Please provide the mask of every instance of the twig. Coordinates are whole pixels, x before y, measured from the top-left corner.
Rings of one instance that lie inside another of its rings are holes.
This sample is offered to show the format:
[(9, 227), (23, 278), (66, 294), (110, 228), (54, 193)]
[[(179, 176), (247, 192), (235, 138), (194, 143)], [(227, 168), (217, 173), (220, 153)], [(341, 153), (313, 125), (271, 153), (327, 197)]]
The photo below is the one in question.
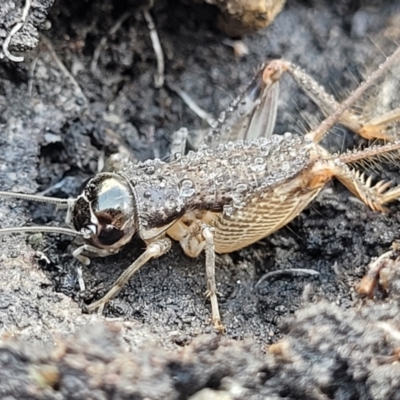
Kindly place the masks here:
[(85, 291), (86, 288), (85, 283), (83, 276), (82, 267), (79, 265), (77, 265), (76, 268), (77, 275), (79, 287), (81, 292)]
[(35, 70), (37, 63), (39, 59), (40, 51), (31, 63), (29, 75), (28, 88), (28, 96), (30, 97), (32, 94), (34, 78)]
[(105, 36), (103, 36), (95, 50), (93, 54), (93, 58), (91, 62), (90, 68), (93, 74), (97, 71), (97, 66), (100, 55), (107, 42), (108, 38), (117, 32), (125, 21), (126, 19), (130, 17), (132, 13), (130, 12), (125, 12), (118, 18), (116, 22), (110, 29)]
[(76, 89), (78, 93), (78, 96), (80, 96), (84, 102), (86, 107), (88, 107), (89, 103), (88, 99), (87, 98), (83, 92), (80, 86), (74, 77), (69, 71), (59, 58), (55, 52), (53, 47), (50, 41), (47, 37), (43, 36), (42, 39), (52, 57), (55, 61), (62, 72), (70, 81)]
[(241, 40), (226, 39), (222, 41), (222, 43), (228, 46), (233, 48), (235, 56), (239, 58), (241, 58), (249, 54), (249, 50), (248, 48), (242, 40)]
[(150, 37), (156, 57), (157, 61), (157, 72), (155, 75), (155, 88), (161, 88), (164, 84), (165, 77), (164, 76), (164, 71), (165, 67), (164, 56), (158, 34), (152, 17), (148, 10), (142, 11), (147, 24), (148, 28), (150, 32)]
[(13, 27), (6, 37), (3, 43), (2, 48), (3, 52), (6, 57), (12, 61), (17, 62), (22, 62), (24, 61), (24, 57), (20, 56), (15, 56), (11, 54), (8, 48), (12, 38), (24, 25), (28, 16), (31, 5), (31, 0), (26, 0), (24, 8), (22, 12), (21, 18)]
[(311, 269), (294, 268), (290, 268), (290, 269), (271, 271), (262, 276), (255, 286), (256, 287), (258, 287), (264, 280), (268, 279), (273, 276), (281, 275), (286, 274), (290, 274), (311, 275), (319, 275), (319, 272)]
[(394, 339), (397, 341), (400, 341), (400, 332), (397, 330), (387, 322), (381, 321), (379, 322), (377, 322), (376, 325), (377, 327), (383, 330), (387, 333)]
[(193, 99), (187, 93), (182, 90), (177, 86), (168, 82), (167, 85), (170, 90), (174, 91), (193, 112), (199, 117), (203, 120), (207, 122), (208, 125), (212, 127), (212, 126), (215, 121), (214, 117), (210, 114), (197, 105)]

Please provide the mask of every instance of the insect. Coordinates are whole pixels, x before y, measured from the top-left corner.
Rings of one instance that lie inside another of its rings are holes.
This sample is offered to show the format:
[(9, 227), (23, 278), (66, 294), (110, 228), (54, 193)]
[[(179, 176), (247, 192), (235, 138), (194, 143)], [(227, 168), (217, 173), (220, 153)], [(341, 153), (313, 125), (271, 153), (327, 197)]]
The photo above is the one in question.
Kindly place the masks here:
[[(88, 255), (105, 256), (116, 253), (136, 235), (146, 243), (146, 250), (122, 274), (105, 296), (87, 307), (89, 311), (98, 310), (102, 312), (105, 306), (138, 270), (151, 259), (162, 256), (170, 249), (173, 240), (178, 241), (186, 254), (193, 258), (205, 251), (207, 294), (210, 299), (214, 326), (222, 332), (223, 327), (219, 310), (215, 277), (215, 254), (233, 252), (249, 245), (273, 233), (291, 221), (314, 199), (328, 181), (335, 177), (355, 195), (374, 210), (384, 211), (384, 204), (400, 197), (400, 187), (390, 188), (390, 183), (381, 181), (374, 185), (351, 166), (356, 162), (400, 151), (400, 143), (389, 123), (400, 118), (400, 110), (396, 110), (368, 122), (350, 112), (349, 108), (400, 56), (400, 47), (343, 103), (339, 104), (302, 70), (285, 61), (275, 60), (262, 67), (248, 88), (214, 124), (205, 135), (197, 151), (189, 151), (187, 155), (175, 154), (169, 162), (156, 159), (138, 163), (127, 162), (117, 171), (100, 173), (88, 181), (81, 194), (75, 199), (67, 200), (5, 192), (0, 192), (0, 196), (39, 201), (67, 206), (68, 210), (66, 220), (74, 229), (44, 226), (1, 229), (0, 233), (33, 232), (54, 232), (76, 236), (85, 242), (72, 253), (83, 263), (89, 265)], [(293, 134), (273, 135), (279, 80), (284, 72), (289, 72), (329, 116), (314, 130), (302, 136)], [(336, 155), (331, 154), (318, 143), (336, 122), (340, 122), (364, 137), (386, 139), (388, 143), (368, 147), (363, 150)]]

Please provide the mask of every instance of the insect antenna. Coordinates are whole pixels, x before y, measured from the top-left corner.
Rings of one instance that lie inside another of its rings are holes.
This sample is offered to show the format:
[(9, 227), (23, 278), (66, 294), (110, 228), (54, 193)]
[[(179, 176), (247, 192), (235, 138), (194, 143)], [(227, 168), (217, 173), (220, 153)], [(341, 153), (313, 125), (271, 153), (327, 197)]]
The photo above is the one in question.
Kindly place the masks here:
[[(87, 237), (84, 233), (73, 229), (61, 227), (51, 226), (21, 226), (23, 227), (18, 227), (0, 228), (0, 235), (4, 234), (23, 233), (34, 233), (38, 232), (43, 233), (55, 233), (68, 235), (72, 236), (76, 236)], [(44, 203), (57, 205), (58, 206), (62, 206), (70, 210), (76, 200), (74, 199), (64, 199), (52, 197), (49, 197), (31, 194), (14, 193), (12, 192), (0, 191), (0, 198), (10, 198), (22, 200), (33, 201)]]
[(68, 235), (72, 236), (76, 236), (85, 237), (84, 233), (68, 228), (59, 227), (53, 226), (25, 226), (21, 227), (0, 228), (0, 235), (4, 234), (23, 233), (55, 233)]
[(12, 192), (0, 191), (0, 198), (11, 198), (25, 200), (30, 201), (34, 201), (44, 203), (59, 205), (63, 206), (68, 206), (72, 205), (75, 200), (76, 199), (63, 199), (59, 198), (42, 196), (38, 195), (30, 194), (14, 193)]

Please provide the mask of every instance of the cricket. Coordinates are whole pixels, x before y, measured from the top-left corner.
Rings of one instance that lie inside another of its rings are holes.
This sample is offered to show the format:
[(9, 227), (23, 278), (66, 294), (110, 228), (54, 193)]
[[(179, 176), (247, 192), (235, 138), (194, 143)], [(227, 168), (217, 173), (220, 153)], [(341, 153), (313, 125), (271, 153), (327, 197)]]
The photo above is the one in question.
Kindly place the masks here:
[[(0, 229), (0, 235), (28, 232), (56, 233), (74, 236), (80, 245), (71, 254), (87, 266), (92, 256), (103, 257), (117, 253), (136, 236), (146, 244), (146, 248), (140, 257), (132, 262), (103, 297), (87, 306), (88, 311), (102, 312), (109, 301), (114, 298), (136, 272), (150, 260), (164, 255), (171, 247), (173, 241), (177, 241), (188, 257), (197, 257), (205, 251), (206, 296), (210, 299), (213, 324), (219, 332), (224, 330), (218, 304), (218, 296), (215, 278), (215, 255), (234, 252), (252, 244), (274, 233), (299, 215), (332, 179), (336, 178), (355, 196), (373, 210), (385, 212), (385, 204), (400, 198), (400, 186), (392, 186), (391, 182), (380, 181), (373, 185), (372, 179), (355, 168), (358, 161), (375, 160), (384, 155), (397, 154), (400, 150), (400, 138), (394, 123), (400, 120), (400, 108), (369, 120), (351, 110), (352, 105), (396, 63), (400, 62), (400, 46), (341, 104), (301, 68), (282, 60), (274, 60), (261, 67), (244, 93), (233, 101), (229, 107), (200, 138), (177, 132), (169, 161), (155, 159), (137, 163), (127, 160), (119, 160), (115, 169), (98, 174), (88, 181), (81, 194), (76, 199), (63, 199), (0, 191), (0, 197), (49, 203), (67, 208), (66, 224), (71, 228), (48, 226), (30, 226)], [(274, 135), (280, 80), (283, 74), (289, 74), (322, 110), (327, 117), (317, 128), (302, 135), (289, 133)], [(363, 138), (380, 141), (361, 150), (332, 154), (319, 143), (337, 122)]]

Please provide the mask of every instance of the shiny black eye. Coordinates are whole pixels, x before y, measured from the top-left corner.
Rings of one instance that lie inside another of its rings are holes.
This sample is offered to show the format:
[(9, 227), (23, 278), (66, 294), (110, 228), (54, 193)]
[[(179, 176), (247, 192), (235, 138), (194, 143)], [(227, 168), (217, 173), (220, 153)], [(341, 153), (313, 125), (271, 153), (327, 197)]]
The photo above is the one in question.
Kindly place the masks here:
[(124, 232), (115, 227), (111, 225), (108, 225), (108, 226), (102, 229), (97, 237), (98, 241), (103, 245), (107, 246), (111, 246), (117, 242), (123, 237), (124, 233)]

